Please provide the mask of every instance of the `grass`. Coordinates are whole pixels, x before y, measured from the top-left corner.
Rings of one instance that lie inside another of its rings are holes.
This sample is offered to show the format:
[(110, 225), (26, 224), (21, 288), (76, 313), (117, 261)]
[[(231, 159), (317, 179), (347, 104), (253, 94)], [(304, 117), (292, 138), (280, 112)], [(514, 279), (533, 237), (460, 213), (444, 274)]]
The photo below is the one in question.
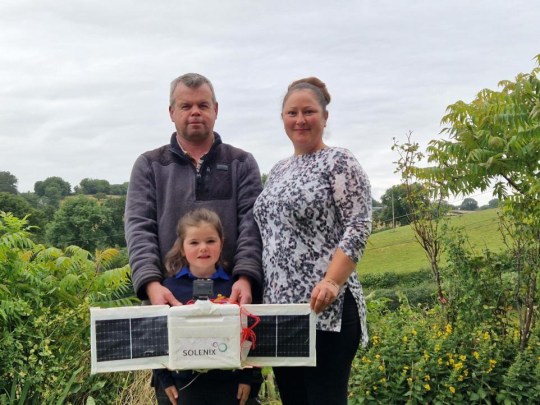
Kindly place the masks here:
[[(357, 268), (359, 274), (392, 272), (399, 273), (408, 273), (417, 271), (424, 268), (429, 268), (429, 263), (410, 226), (403, 226), (398, 228), (377, 233), (370, 236), (365, 252)], [(487, 248), (493, 251), (501, 251), (504, 247), (503, 241), (498, 222), (497, 209), (490, 209), (479, 211), (469, 212), (449, 218), (449, 226), (463, 229), (472, 248), (480, 252)]]

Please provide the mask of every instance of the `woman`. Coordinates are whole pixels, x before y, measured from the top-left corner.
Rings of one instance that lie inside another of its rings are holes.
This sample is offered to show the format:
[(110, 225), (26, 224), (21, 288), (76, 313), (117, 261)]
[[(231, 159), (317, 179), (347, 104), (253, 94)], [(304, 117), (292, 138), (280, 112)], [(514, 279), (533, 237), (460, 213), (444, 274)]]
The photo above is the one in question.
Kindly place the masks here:
[(281, 113), (285, 130), (294, 147), (294, 155), (277, 163), (269, 174), (264, 190), (255, 202), (254, 213), (263, 241), (263, 265), (265, 277), (264, 302), (272, 304), (310, 302), (312, 309), (319, 314), (317, 325), (317, 367), (275, 367), (274, 372), (283, 404), (346, 404), (348, 381), (352, 361), (360, 341), (367, 344), (366, 309), (361, 286), (355, 269), (371, 230), (371, 196), (368, 178), (353, 155), (346, 149), (326, 146), (323, 140), (323, 133), (328, 117), (327, 105), (331, 99), (324, 83), (312, 77), (292, 82), (284, 98)]

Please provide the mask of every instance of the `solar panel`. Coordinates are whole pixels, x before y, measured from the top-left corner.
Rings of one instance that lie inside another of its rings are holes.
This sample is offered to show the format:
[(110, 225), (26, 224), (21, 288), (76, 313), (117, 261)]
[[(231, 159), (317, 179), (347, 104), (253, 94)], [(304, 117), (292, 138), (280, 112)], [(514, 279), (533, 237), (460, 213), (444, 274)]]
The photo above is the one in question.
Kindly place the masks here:
[[(251, 349), (245, 362), (249, 365), (260, 366), (316, 366), (315, 343), (315, 332), (316, 316), (311, 310), (308, 304), (270, 304), (256, 305), (243, 305), (248, 312), (259, 317), (260, 322), (254, 329), (256, 340), (255, 348)], [(252, 318), (248, 318), (247, 323), (249, 327), (255, 322)]]
[(92, 373), (104, 371), (124, 371), (155, 368), (163, 368), (168, 361), (168, 332), (167, 323), (169, 306), (145, 306), (102, 309), (98, 308), (91, 308), (91, 331)]
[[(182, 329), (178, 316), (183, 310), (164, 306), (141, 306), (101, 309), (91, 307), (91, 337), (92, 373), (115, 371), (123, 371), (171, 367), (178, 368), (185, 368), (177, 354), (172, 357), (168, 353), (178, 353), (179, 342), (185, 341), (189, 334), (188, 328)], [(260, 319), (260, 323), (253, 328), (257, 338), (255, 347), (250, 350), (246, 359), (241, 363), (245, 366), (316, 366), (315, 349), (315, 330), (316, 316), (310, 309), (308, 304), (242, 305), (244, 310)], [(201, 345), (203, 341), (212, 337), (212, 330), (217, 331), (222, 327), (217, 326), (201, 328), (197, 335), (192, 337), (193, 345)], [(243, 314), (241, 320), (244, 326), (253, 326), (254, 319)]]

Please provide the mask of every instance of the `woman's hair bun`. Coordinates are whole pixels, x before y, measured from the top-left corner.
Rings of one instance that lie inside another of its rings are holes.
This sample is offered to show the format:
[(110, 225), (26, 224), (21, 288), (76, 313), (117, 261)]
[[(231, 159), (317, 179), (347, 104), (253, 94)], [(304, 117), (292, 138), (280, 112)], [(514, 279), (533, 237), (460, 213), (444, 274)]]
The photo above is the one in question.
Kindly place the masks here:
[(310, 77), (299, 79), (291, 83), (288, 88), (288, 91), (293, 90), (295, 87), (305, 83), (313, 86), (319, 89), (326, 100), (326, 104), (329, 104), (331, 100), (331, 97), (328, 91), (325, 83), (316, 77)]

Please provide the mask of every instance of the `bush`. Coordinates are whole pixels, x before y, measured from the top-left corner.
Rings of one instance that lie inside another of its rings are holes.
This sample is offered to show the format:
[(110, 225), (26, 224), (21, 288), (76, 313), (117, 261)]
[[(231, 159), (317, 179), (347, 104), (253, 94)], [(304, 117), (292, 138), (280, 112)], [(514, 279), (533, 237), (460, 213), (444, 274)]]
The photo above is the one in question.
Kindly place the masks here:
[(399, 286), (400, 287), (415, 287), (423, 284), (427, 281), (432, 280), (430, 269), (423, 269), (419, 271), (403, 274), (398, 274), (394, 272), (388, 272), (373, 274), (367, 274), (360, 276), (363, 288), (368, 291)]
[(88, 307), (102, 305), (128, 305), (134, 302), (132, 296), (126, 298), (126, 291), (131, 290), (128, 265), (118, 269), (108, 267), (118, 252), (112, 249), (97, 252), (94, 258), (86, 251), (75, 246), (70, 246), (64, 250), (35, 244), (27, 230), (25, 220), (20, 220), (10, 215), (0, 214), (0, 351), (0, 403), (82, 403), (92, 394), (97, 403), (111, 403), (127, 379), (125, 373), (112, 376), (89, 376), (90, 367), (89, 338), (90, 326)]
[(388, 272), (377, 274), (369, 274), (362, 276), (362, 286), (367, 296), (367, 300), (386, 299), (386, 305), (389, 310), (394, 310), (398, 308), (400, 304), (400, 297), (405, 296), (410, 305), (433, 306), (435, 302), (434, 298), (436, 291), (436, 286), (428, 269), (424, 269), (419, 271), (405, 274), (400, 274)]
[(473, 324), (459, 321), (453, 325), (446, 323), (441, 307), (427, 311), (412, 308), (404, 303), (397, 311), (385, 312), (380, 302), (370, 302), (369, 307), (371, 343), (368, 348), (360, 349), (353, 363), (350, 388), (350, 404), (423, 404), (427, 403), (454, 404), (506, 403), (510, 404), (537, 403), (540, 399), (540, 369), (538, 362), (540, 347), (537, 343), (531, 344), (525, 352), (518, 351), (519, 331), (517, 327), (508, 330), (502, 335), (493, 332), (490, 324)]
[(435, 303), (436, 290), (436, 286), (434, 282), (425, 282), (422, 285), (410, 288), (395, 288), (381, 289), (373, 291), (365, 298), (368, 300), (376, 300), (385, 299), (387, 310), (396, 310), (400, 305), (404, 298), (412, 306), (433, 307)]

